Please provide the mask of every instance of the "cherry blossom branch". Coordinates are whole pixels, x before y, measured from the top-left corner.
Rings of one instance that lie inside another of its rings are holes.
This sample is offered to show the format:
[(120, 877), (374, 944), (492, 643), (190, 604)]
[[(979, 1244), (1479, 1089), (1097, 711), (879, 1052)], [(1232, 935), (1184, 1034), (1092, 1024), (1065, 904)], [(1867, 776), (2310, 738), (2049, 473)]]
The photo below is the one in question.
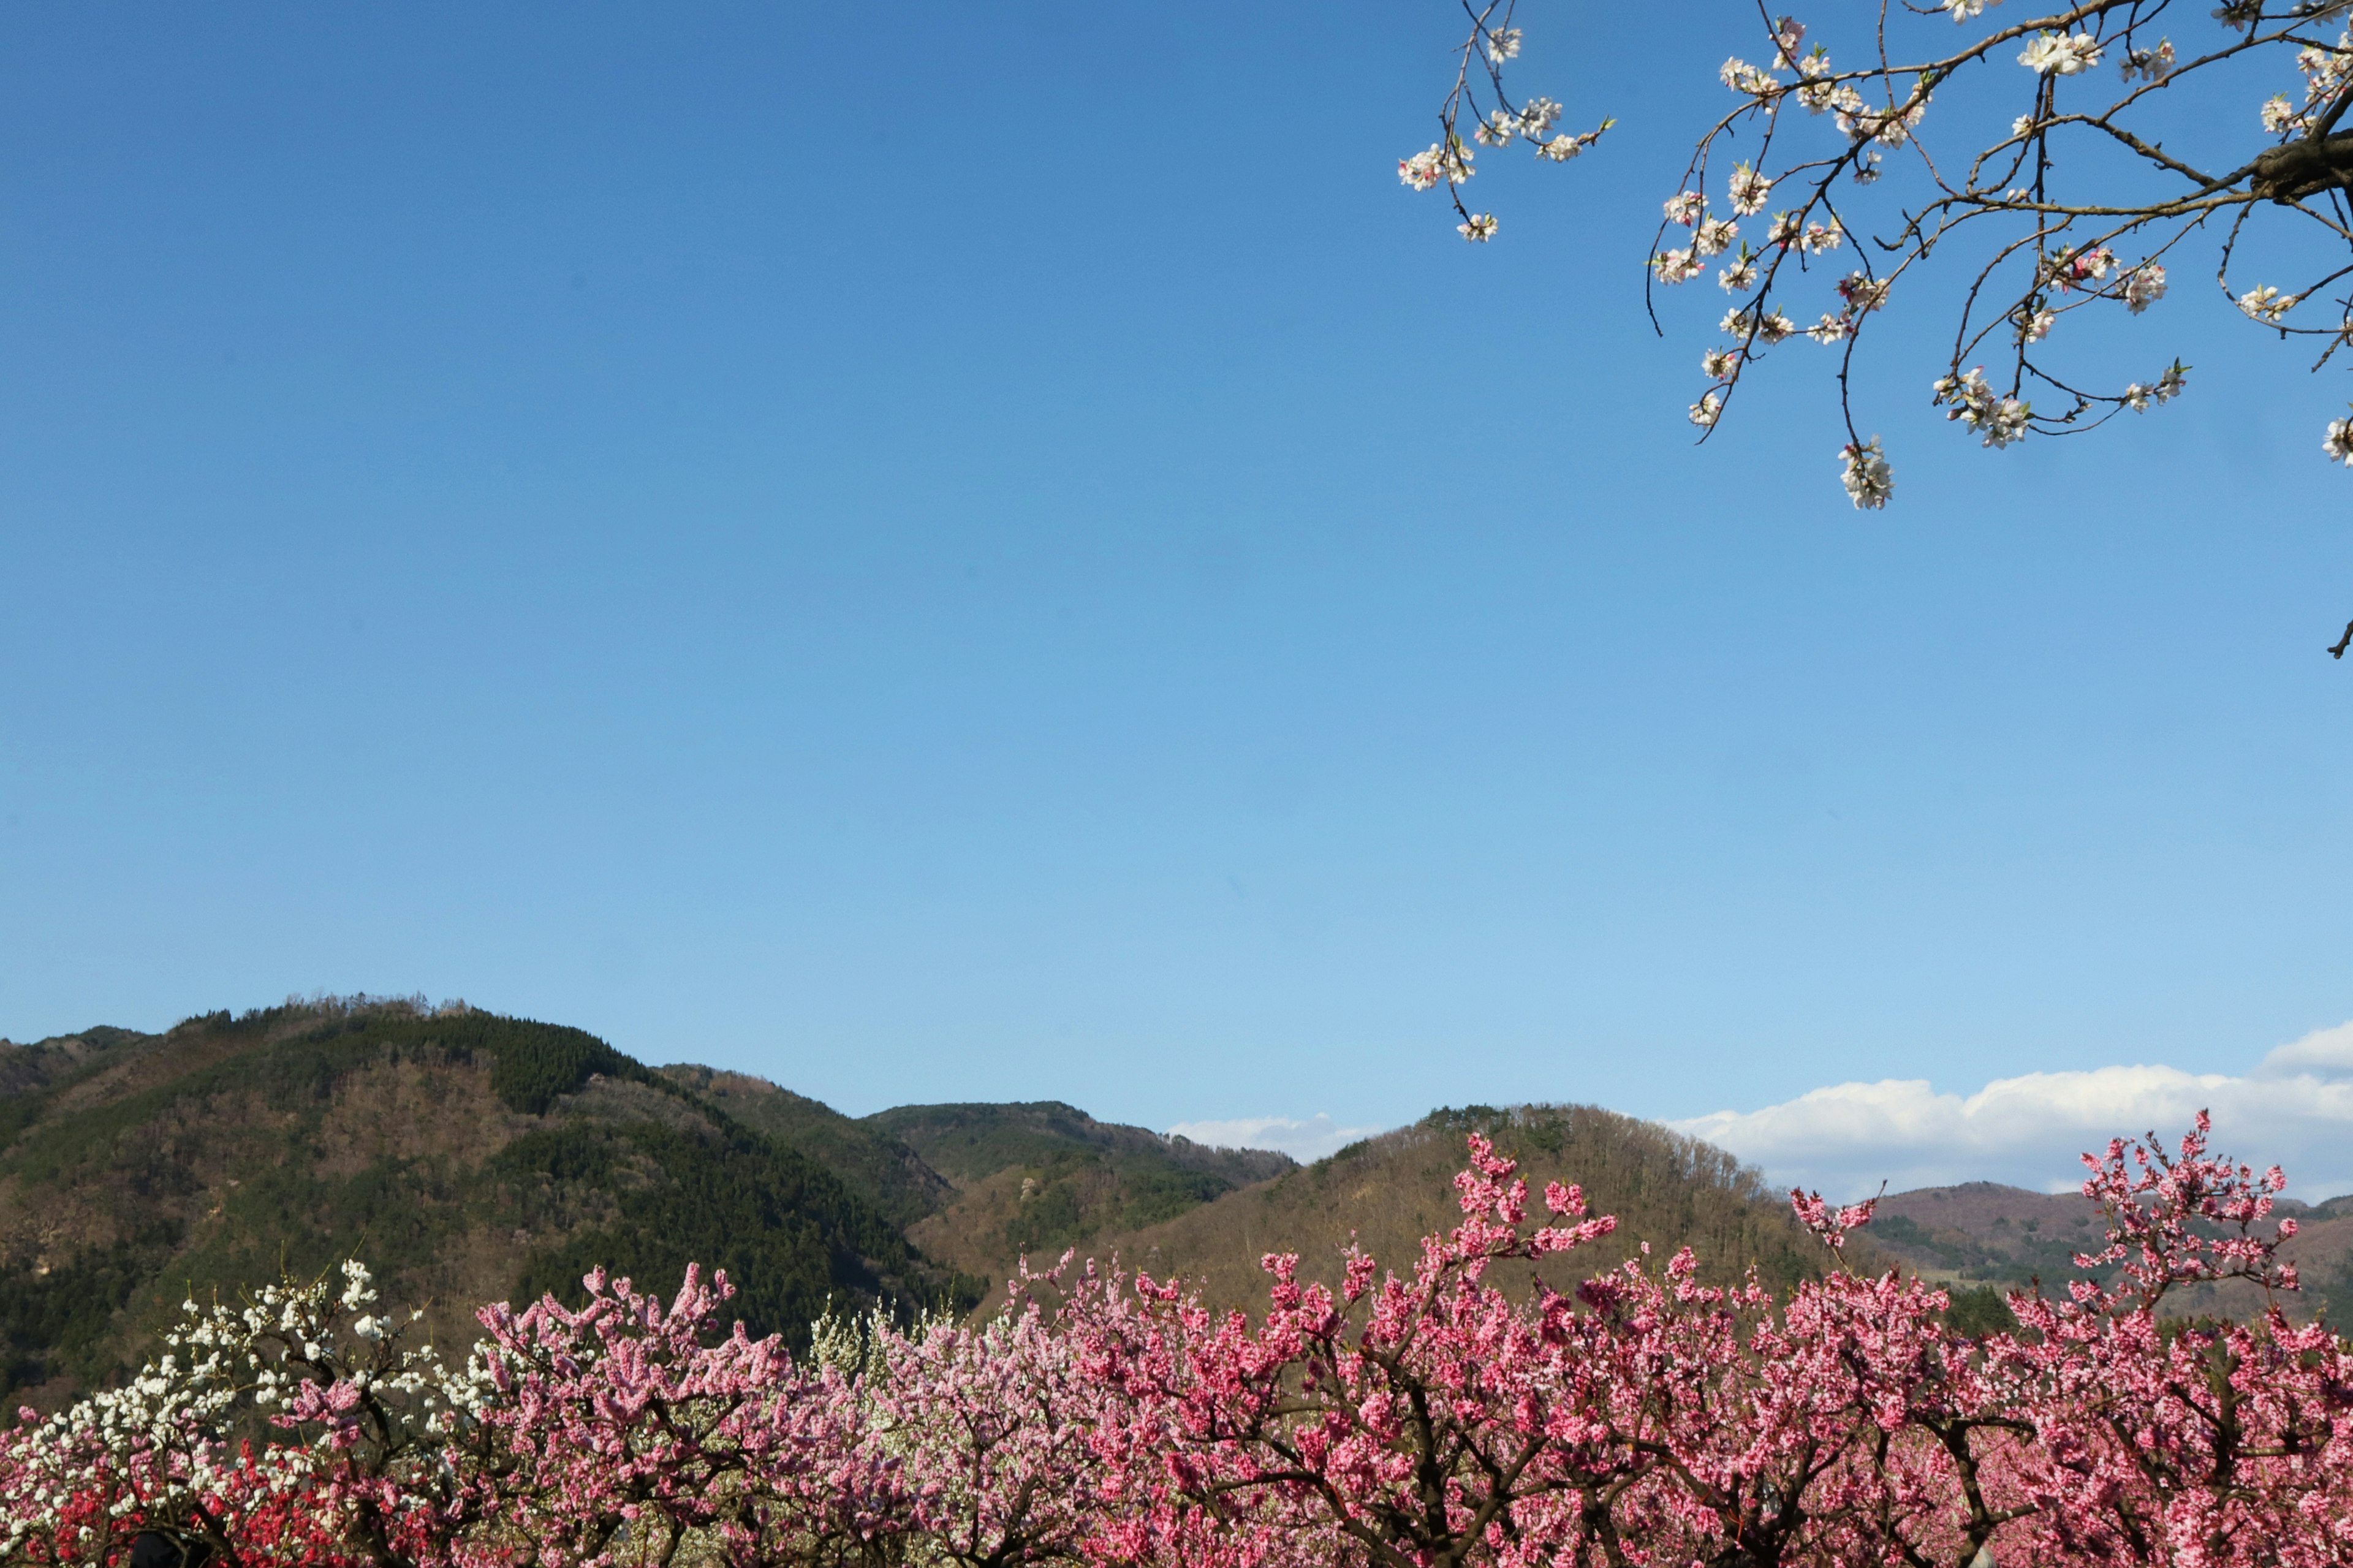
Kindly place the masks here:
[[(2323, 245), (2353, 247), (2342, 195), (2353, 184), (2353, 133), (2337, 129), (2353, 102), (2353, 26), (2328, 37), (2315, 22), (2345, 23), (2343, 5), (2226, 0), (2212, 15), (2227, 36), (2186, 58), (2157, 28), (2171, 0), (2079, 0), (1903, 59), (1899, 36), (1944, 24), (1981, 25), (1992, 0), (1874, 6), (1865, 65), (1841, 68), (1796, 19), (1758, 7), (1766, 64), (1727, 58), (1718, 75), (1736, 100), (1702, 132), (1651, 247), (1643, 299), (1662, 331), (1660, 293), (1713, 270), (1733, 300), (1700, 364), (1707, 384), (1688, 416), (1706, 441), (1756, 364), (1793, 337), (1837, 346), (1842, 484), (1857, 508), (1883, 508), (1894, 491), (1880, 438), (1861, 434), (1852, 370), (1861, 330), (1912, 268), (1976, 232), (1979, 220), (2020, 226), (1978, 252), (1950, 358), (1933, 380), (1932, 400), (1989, 449), (2034, 435), (2075, 434), (2168, 402), (2186, 390), (2189, 367), (2176, 354), (2157, 376), (2108, 390), (2052, 361), (2053, 329), (2072, 312), (2097, 302), (2138, 317), (2167, 296), (2166, 257), (2217, 216), (2232, 219), (2219, 247), (2218, 277), (2241, 314), (2282, 334), (2326, 340), (2316, 370), (2353, 337), (2353, 294), (2339, 301), (2336, 321), (2306, 325), (2290, 313), (2353, 271), (2337, 266), (2299, 291), (2229, 280), (2239, 237), (2257, 215), (2306, 224)], [(1492, 239), (1497, 220), (1461, 203), (1472, 155), (1457, 132), (1467, 108), (1491, 146), (1525, 137), (1564, 162), (1600, 134), (1548, 142), (1514, 117), (1505, 78), (1521, 34), (1493, 5), (1464, 7), (1471, 26), (1441, 116), (1443, 141), (1399, 164), (1404, 183), (1421, 190), (1444, 183), (1468, 239)], [(1829, 196), (1841, 180), (1867, 188), (1894, 174), (1914, 198), (1897, 201), (1894, 232), (1876, 241), (1892, 265), (1862, 264), (1837, 281), (1827, 310), (1793, 308), (1810, 267), (1859, 228)], [(2005, 134), (1947, 166), (1922, 136), (1932, 104), (1968, 89), (1972, 108), (2002, 92), (2009, 58), (2022, 69), (2023, 108)], [(2221, 174), (2205, 155), (2167, 146), (2150, 117), (2158, 99), (2194, 95), (2200, 138), (2228, 148), (2239, 113), (2271, 143), (2243, 151)], [(2221, 72), (2253, 65), (2303, 82), (2299, 101), (2280, 91), (2260, 104), (2235, 104)], [(2013, 334), (2001, 385), (1971, 361), (2000, 322)], [(2165, 189), (2144, 190), (2084, 155), (2095, 147), (2118, 151)], [(2353, 418), (2334, 419), (2324, 431), (2324, 455), (2353, 467)], [(2124, 78), (2121, 94), (2085, 103), (2094, 68), (2111, 61)], [(1722, 182), (1721, 209), (1711, 203), (1720, 156), (1744, 135), (1754, 143)], [(1766, 216), (1776, 188), (1802, 188), (1797, 205)], [(2031, 385), (2062, 393), (2064, 403), (2039, 409)], [(1473, 89), (1483, 81), (1497, 103), (1482, 119)], [(1548, 134), (1558, 106), (1537, 99), (1542, 133)], [(1834, 134), (1821, 140), (1805, 123), (1825, 116)]]

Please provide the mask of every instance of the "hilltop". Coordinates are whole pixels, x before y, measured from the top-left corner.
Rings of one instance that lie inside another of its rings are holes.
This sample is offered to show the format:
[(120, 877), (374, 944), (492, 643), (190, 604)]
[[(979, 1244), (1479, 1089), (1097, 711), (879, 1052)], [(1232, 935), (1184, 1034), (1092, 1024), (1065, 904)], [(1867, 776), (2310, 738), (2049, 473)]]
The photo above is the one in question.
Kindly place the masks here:
[(676, 1080), (656, 1074), (585, 1031), (471, 1010), (360, 999), (195, 1016), (158, 1036), (101, 1028), (0, 1052), (0, 1384), (41, 1394), (106, 1381), (132, 1362), (147, 1331), (185, 1294), (230, 1290), (287, 1268), (306, 1274), (355, 1253), (371, 1260), (401, 1300), (429, 1302), (436, 1333), (470, 1339), (470, 1309), (488, 1300), (572, 1289), (592, 1262), (655, 1280), (673, 1279), (690, 1258), (727, 1269), (740, 1287), (733, 1307), (752, 1327), (801, 1336), (828, 1300), (968, 1304), (981, 1287), (930, 1261), (907, 1241), (887, 1201)]

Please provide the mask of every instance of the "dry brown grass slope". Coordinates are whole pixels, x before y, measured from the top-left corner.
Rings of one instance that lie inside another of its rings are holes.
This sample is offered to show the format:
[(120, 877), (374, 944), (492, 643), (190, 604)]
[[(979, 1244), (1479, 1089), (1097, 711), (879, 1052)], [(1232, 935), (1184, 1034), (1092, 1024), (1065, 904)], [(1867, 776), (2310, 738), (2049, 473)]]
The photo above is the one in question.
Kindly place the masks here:
[[(1450, 1110), (1157, 1225), (1096, 1238), (1087, 1253), (1198, 1283), (1213, 1306), (1249, 1309), (1263, 1304), (1262, 1254), (1296, 1251), (1303, 1277), (1335, 1282), (1352, 1238), (1389, 1268), (1409, 1272), (1419, 1257), (1420, 1237), (1459, 1221), (1451, 1177), (1464, 1163), (1466, 1134), (1480, 1131), (1521, 1163), (1538, 1213), (1545, 1184), (1556, 1180), (1582, 1184), (1592, 1213), (1615, 1215), (1620, 1228), (1602, 1242), (1546, 1263), (1539, 1273), (1559, 1289), (1635, 1256), (1646, 1241), (1660, 1261), (1685, 1245), (1694, 1248), (1704, 1279), (1728, 1281), (1753, 1266), (1766, 1282), (1780, 1289), (1821, 1270), (1828, 1255), (1791, 1220), (1785, 1197), (1724, 1152), (1652, 1123), (1586, 1105)], [(1855, 1247), (1856, 1261), (1869, 1268), (1879, 1260), (1866, 1242)], [(1506, 1287), (1525, 1284), (1528, 1269), (1502, 1277)]]

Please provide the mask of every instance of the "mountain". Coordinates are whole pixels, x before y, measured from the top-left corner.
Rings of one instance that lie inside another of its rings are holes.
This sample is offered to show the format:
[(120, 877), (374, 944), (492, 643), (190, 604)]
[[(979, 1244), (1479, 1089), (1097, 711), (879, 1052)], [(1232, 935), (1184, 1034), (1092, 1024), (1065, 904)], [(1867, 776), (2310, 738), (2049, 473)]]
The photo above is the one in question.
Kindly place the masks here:
[(899, 1140), (956, 1186), (954, 1198), (908, 1233), (926, 1253), (969, 1273), (1004, 1278), (1022, 1255), (1056, 1254), (1070, 1246), (1095, 1247), (1103, 1235), (1155, 1224), (1222, 1200), (1240, 1189), (1297, 1168), (1290, 1156), (1271, 1152), (1210, 1148), (1131, 1126), (1104, 1123), (1065, 1103), (918, 1105), (885, 1110), (860, 1123)]
[(904, 1237), (901, 1215), (920, 1174), (869, 1191), (853, 1161), (888, 1152), (849, 1140), (840, 1170), (727, 1110), (731, 1098), (650, 1070), (585, 1031), (465, 1009), (361, 999), (196, 1016), (158, 1036), (100, 1028), (26, 1046), (0, 1044), (0, 1386), (42, 1398), (108, 1380), (134, 1361), (145, 1335), (185, 1294), (229, 1291), (285, 1268), (308, 1274), (353, 1254), (368, 1258), (399, 1299), (425, 1302), (438, 1335), (470, 1339), (470, 1309), (482, 1300), (572, 1290), (592, 1262), (667, 1282), (691, 1259), (727, 1269), (740, 1289), (732, 1308), (755, 1329), (801, 1336), (828, 1301), (970, 1304), (981, 1288), (925, 1258)]
[[(1520, 1163), (1538, 1211), (1546, 1182), (1581, 1184), (1591, 1213), (1619, 1218), (1614, 1235), (1534, 1270), (1557, 1289), (1637, 1255), (1648, 1241), (1657, 1262), (1689, 1244), (1706, 1280), (1729, 1281), (1752, 1266), (1777, 1289), (1822, 1271), (1827, 1251), (1793, 1222), (1786, 1199), (1725, 1152), (1658, 1125), (1586, 1105), (1448, 1109), (1161, 1223), (1097, 1238), (1094, 1247), (1162, 1277), (1176, 1274), (1200, 1282), (1214, 1306), (1249, 1308), (1264, 1300), (1263, 1253), (1297, 1252), (1303, 1277), (1335, 1284), (1352, 1237), (1388, 1267), (1407, 1273), (1418, 1259), (1419, 1238), (1460, 1221), (1451, 1178), (1464, 1164), (1466, 1135), (1479, 1131)], [(1867, 1267), (1875, 1255), (1860, 1240), (1849, 1250)], [(1506, 1279), (1527, 1277), (1523, 1265)]]
[(756, 1077), (690, 1065), (659, 1068), (664, 1077), (711, 1100), (731, 1115), (834, 1171), (899, 1224), (924, 1254), (976, 1279), (1002, 1280), (1024, 1254), (1088, 1244), (1104, 1231), (1151, 1224), (1215, 1200), (1228, 1193), (1296, 1167), (1289, 1156), (1267, 1151), (1214, 1149), (1134, 1126), (1103, 1122), (1063, 1102), (913, 1105), (856, 1119)]
[[(2046, 1194), (1984, 1181), (1905, 1192), (1882, 1200), (1867, 1235), (1896, 1261), (1926, 1277), (1955, 1287), (2006, 1289), (2039, 1281), (2053, 1293), (2082, 1274), (2072, 1257), (2103, 1247), (2105, 1236), (2095, 1205), (2079, 1193)], [(2289, 1304), (2302, 1311), (2329, 1310), (2332, 1322), (2353, 1313), (2353, 1194), (2315, 1205), (2280, 1199), (2275, 1214), (2298, 1220), (2300, 1233), (2281, 1249), (2304, 1275), (2305, 1290)], [(2204, 1313), (2242, 1314), (2261, 1307), (2260, 1294), (2243, 1284), (2184, 1290), (2165, 1310), (2187, 1315)]]
[(1957, 1281), (2021, 1284), (2037, 1276), (2055, 1284), (2075, 1274), (2071, 1255), (2103, 1244), (2096, 1206), (2079, 1194), (2045, 1194), (1991, 1183), (1978, 1182), (1899, 1193), (1881, 1200), (1869, 1232), (1875, 1241), (1907, 1266), (1927, 1276)]
[[(1777, 1289), (1822, 1270), (1828, 1255), (1795, 1225), (1780, 1194), (1724, 1152), (1653, 1124), (1581, 1104), (1445, 1110), (1303, 1168), (1279, 1152), (1219, 1149), (1096, 1119), (1063, 1102), (910, 1105), (858, 1119), (758, 1078), (690, 1064), (651, 1068), (583, 1030), (453, 1006), (358, 997), (195, 1016), (159, 1034), (98, 1027), (26, 1046), (0, 1040), (0, 1393), (44, 1405), (121, 1374), (179, 1300), (362, 1256), (387, 1280), (387, 1297), (421, 1303), (442, 1341), (470, 1342), (477, 1303), (575, 1289), (593, 1263), (667, 1285), (691, 1259), (729, 1271), (746, 1325), (801, 1341), (825, 1306), (964, 1309), (990, 1297), (1023, 1255), (1045, 1263), (1066, 1248), (1196, 1280), (1219, 1306), (1263, 1302), (1262, 1253), (1298, 1251), (1305, 1276), (1333, 1280), (1352, 1236), (1392, 1268), (1410, 1268), (1421, 1237), (1457, 1219), (1451, 1181), (1475, 1131), (1520, 1161), (1535, 1191), (1553, 1179), (1583, 1184), (1593, 1213), (1617, 1215), (1618, 1233), (1540, 1270), (1558, 1289), (1651, 1247), (1658, 1258), (1689, 1244), (1706, 1280), (1729, 1280), (1750, 1269)], [(2084, 1201), (1978, 1184), (1896, 1195), (1848, 1251), (1858, 1267), (1900, 1265), (1974, 1290), (1968, 1310), (1998, 1322), (1997, 1284), (2063, 1277), (2066, 1255), (2095, 1236)], [(2321, 1300), (2353, 1302), (2353, 1198), (2295, 1211), (2306, 1227), (2292, 1248)], [(2209, 1291), (2176, 1310), (2242, 1311), (2252, 1303)]]

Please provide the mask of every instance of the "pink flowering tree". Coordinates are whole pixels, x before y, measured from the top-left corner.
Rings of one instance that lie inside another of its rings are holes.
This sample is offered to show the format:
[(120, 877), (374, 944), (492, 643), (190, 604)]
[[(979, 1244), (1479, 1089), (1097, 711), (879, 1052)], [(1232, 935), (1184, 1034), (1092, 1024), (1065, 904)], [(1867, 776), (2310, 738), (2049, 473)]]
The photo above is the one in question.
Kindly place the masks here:
[[(1734, 1289), (1708, 1289), (1694, 1282), (1694, 1259), (1683, 1252), (1654, 1279), (1637, 1263), (1585, 1290), (1629, 1363), (1630, 1409), (1642, 1412), (1644, 1447), (1657, 1457), (1646, 1494), (1631, 1498), (1613, 1530), (1618, 1539), (1653, 1539), (1669, 1527), (1684, 1560), (1772, 1563), (1876, 1560), (1905, 1541), (1914, 1562), (1966, 1563), (1981, 1542), (1952, 1510), (1960, 1490), (1947, 1483), (1929, 1434), (1953, 1409), (1951, 1345), (1939, 1319), (1947, 1296), (1894, 1272), (1866, 1278), (1839, 1268), (1778, 1300), (1751, 1278)], [(1846, 1229), (1868, 1221), (1868, 1206), (1839, 1212), (1801, 1197), (1798, 1213), (1837, 1253)]]
[(723, 1272), (705, 1281), (692, 1266), (669, 1304), (599, 1270), (583, 1279), (586, 1301), (575, 1311), (550, 1296), (519, 1312), (501, 1302), (479, 1314), (487, 1333), (469, 1371), (475, 1392), (466, 1429), (454, 1435), (451, 1469), (461, 1476), (468, 1530), (451, 1542), (450, 1558), (459, 1565), (543, 1564), (548, 1568), (609, 1568), (617, 1563), (665, 1565), (676, 1558), (733, 1564), (876, 1563), (895, 1560), (910, 1521), (898, 1465), (863, 1415), (854, 1378), (835, 1368), (797, 1365), (777, 1337), (750, 1340), (740, 1322), (715, 1333), (718, 1310), (733, 1291)]
[(1580, 1532), (1579, 1498), (1639, 1464), (1609, 1423), (1609, 1363), (1576, 1353), (1580, 1325), (1556, 1293), (1516, 1303), (1488, 1277), (1497, 1266), (1565, 1253), (1613, 1229), (1611, 1219), (1587, 1219), (1577, 1190), (1555, 1184), (1546, 1194), (1554, 1225), (1525, 1228), (1526, 1192), (1511, 1163), (1473, 1135), (1470, 1166), (1457, 1179), (1463, 1218), (1449, 1236), (1429, 1237), (1412, 1275), (1382, 1274), (1369, 1255), (1352, 1253), (1340, 1290), (1297, 1281), (1295, 1255), (1268, 1258), (1272, 1289), (1262, 1322), (1234, 1313), (1216, 1322), (1194, 1300), (1161, 1296), (1190, 1353), (1142, 1389), (1170, 1441), (1125, 1455), (1140, 1489), (1187, 1505), (1165, 1515), (1169, 1524), (1234, 1510), (1261, 1542), (1270, 1529), (1391, 1568), (1442, 1568), (1492, 1555), (1494, 1540), (1510, 1542), (1499, 1561), (1547, 1561)]
[[(1727, 107), (1700, 132), (1650, 255), (1653, 315), (1681, 310), (1672, 292), (1710, 274), (1727, 298), (1699, 363), (1703, 389), (1690, 414), (1705, 437), (1775, 350), (1821, 355), (1841, 395), (1841, 477), (1856, 507), (1883, 507), (1894, 489), (1887, 458), (1848, 395), (1860, 339), (1934, 258), (1960, 271), (1950, 353), (1925, 382), (1953, 421), (1990, 448), (2038, 435), (2076, 434), (2163, 404), (2184, 391), (2189, 368), (2163, 347), (2123, 376), (2086, 365), (2068, 320), (2084, 310), (2138, 318), (2161, 302), (2183, 261), (2214, 265), (2221, 290), (2253, 325), (2308, 345), (2317, 368), (2353, 338), (2352, 127), (2338, 128), (2353, 96), (2353, 36), (2344, 7), (2323, 0), (2102, 1), (2005, 9), (1995, 0), (1842, 7), (1816, 34), (1802, 19), (1758, 9), (1755, 37), (1720, 68)], [(1498, 221), (1464, 200), (1482, 151), (1525, 146), (1549, 163), (1576, 157), (1611, 124), (1562, 133), (1557, 101), (1517, 94), (1518, 0), (1463, 0), (1468, 23), (1433, 145), (1399, 162), (1400, 179), (1416, 189), (1445, 188), (1470, 240), (1492, 240)], [(2353, 418), (2333, 419), (2319, 442), (2328, 459), (2353, 464)]]
[(1462, 1220), (1450, 1234), (1429, 1237), (1411, 1274), (1385, 1273), (1369, 1255), (1351, 1253), (1338, 1290), (1298, 1281), (1296, 1257), (1270, 1256), (1271, 1292), (1264, 1318), (1215, 1317), (1174, 1288), (1138, 1281), (1138, 1295), (1155, 1306), (1167, 1331), (1120, 1366), (1153, 1437), (1116, 1455), (1129, 1495), (1150, 1505), (1120, 1522), (1097, 1554), (1115, 1563), (1182, 1563), (1204, 1558), (1203, 1540), (1227, 1540), (1247, 1560), (1437, 1568), (1469, 1563), (1686, 1561), (1711, 1532), (1710, 1506), (1738, 1517), (1762, 1490), (1745, 1479), (1719, 1488), (1700, 1447), (1721, 1439), (1726, 1381), (1742, 1369), (1741, 1315), (1767, 1310), (1770, 1298), (1753, 1282), (1735, 1292), (1698, 1287), (1686, 1252), (1656, 1281), (1638, 1264), (1587, 1286), (1579, 1304), (1537, 1282), (1514, 1298), (1494, 1276), (1512, 1265), (1570, 1252), (1613, 1229), (1609, 1218), (1588, 1218), (1578, 1190), (1555, 1184), (1545, 1194), (1549, 1224), (1527, 1225), (1526, 1191), (1513, 1163), (1475, 1135), (1457, 1186)]
[[(2109, 1216), (2108, 1246), (2076, 1261), (2114, 1277), (2076, 1281), (2063, 1300), (2021, 1292), (2011, 1300), (2021, 1331), (1988, 1343), (1984, 1375), (2029, 1441), (2003, 1445), (2000, 1478), (2021, 1518), (2010, 1533), (2021, 1549), (2045, 1560), (2226, 1565), (2337, 1563), (2353, 1560), (2353, 1354), (2324, 1324), (2295, 1325), (2281, 1298), (2296, 1288), (2294, 1268), (2275, 1257), (2296, 1222), (2269, 1218), (2284, 1177), (2276, 1166), (2263, 1173), (2209, 1154), (2204, 1113), (2170, 1154), (2155, 1142), (2112, 1144), (2084, 1185)], [(2179, 1286), (2243, 1280), (2263, 1289), (2267, 1306), (2251, 1321), (2168, 1321), (2159, 1309)]]
[(1908, 1563), (1919, 1568), (1968, 1568), (1989, 1550), (2005, 1564), (2344, 1563), (2353, 1518), (2353, 1364), (2326, 1329), (2295, 1327), (2274, 1305), (2258, 1323), (2206, 1328), (2163, 1321), (2157, 1308), (2172, 1284), (2242, 1278), (2284, 1291), (2294, 1278), (2272, 1260), (2284, 1229), (2264, 1225), (2279, 1182), (2208, 1158), (2202, 1123), (2174, 1157), (2139, 1150), (2147, 1173), (2127, 1177), (2120, 1144), (2086, 1189), (2111, 1207), (2111, 1245), (2085, 1267), (2122, 1266), (2122, 1285), (2079, 1284), (2064, 1304), (2020, 1295), (2021, 1333), (1972, 1342), (1944, 1327), (1945, 1293), (1894, 1272), (1864, 1277), (1841, 1264), (1844, 1234), (1871, 1215), (1794, 1194), (1797, 1215), (1831, 1248), (1831, 1270), (1779, 1300), (1751, 1278), (1731, 1288), (1702, 1285), (1688, 1250), (1656, 1269), (1640, 1258), (1563, 1297), (1538, 1283), (1514, 1300), (1489, 1277), (1495, 1268), (1572, 1248), (1605, 1230), (1571, 1188), (1547, 1194), (1556, 1224), (1530, 1228), (1514, 1168), (1477, 1139), (1459, 1184), (1465, 1219), (1403, 1279), (1353, 1255), (1339, 1290), (1298, 1282), (1296, 1258), (1275, 1256), (1265, 1317), (1212, 1316), (1177, 1289), (1139, 1279), (1134, 1294), (1157, 1334), (1123, 1324), (1099, 1363), (1133, 1400), (1143, 1441), (1103, 1448), (1125, 1508), (1106, 1521), (1090, 1554), (1113, 1563), (1343, 1562), (1395, 1568), (1467, 1563)]
[(897, 1459), (925, 1557), (974, 1568), (1022, 1568), (1081, 1559), (1086, 1542), (1122, 1505), (1101, 1450), (1131, 1428), (1134, 1404), (1086, 1353), (1086, 1337), (1071, 1331), (1072, 1318), (1082, 1315), (1108, 1327), (1134, 1315), (1115, 1279), (1065, 1258), (1041, 1275), (1021, 1269), (1002, 1311), (978, 1325), (934, 1320), (905, 1331), (879, 1315), (870, 1321), (864, 1402), (872, 1438)]

